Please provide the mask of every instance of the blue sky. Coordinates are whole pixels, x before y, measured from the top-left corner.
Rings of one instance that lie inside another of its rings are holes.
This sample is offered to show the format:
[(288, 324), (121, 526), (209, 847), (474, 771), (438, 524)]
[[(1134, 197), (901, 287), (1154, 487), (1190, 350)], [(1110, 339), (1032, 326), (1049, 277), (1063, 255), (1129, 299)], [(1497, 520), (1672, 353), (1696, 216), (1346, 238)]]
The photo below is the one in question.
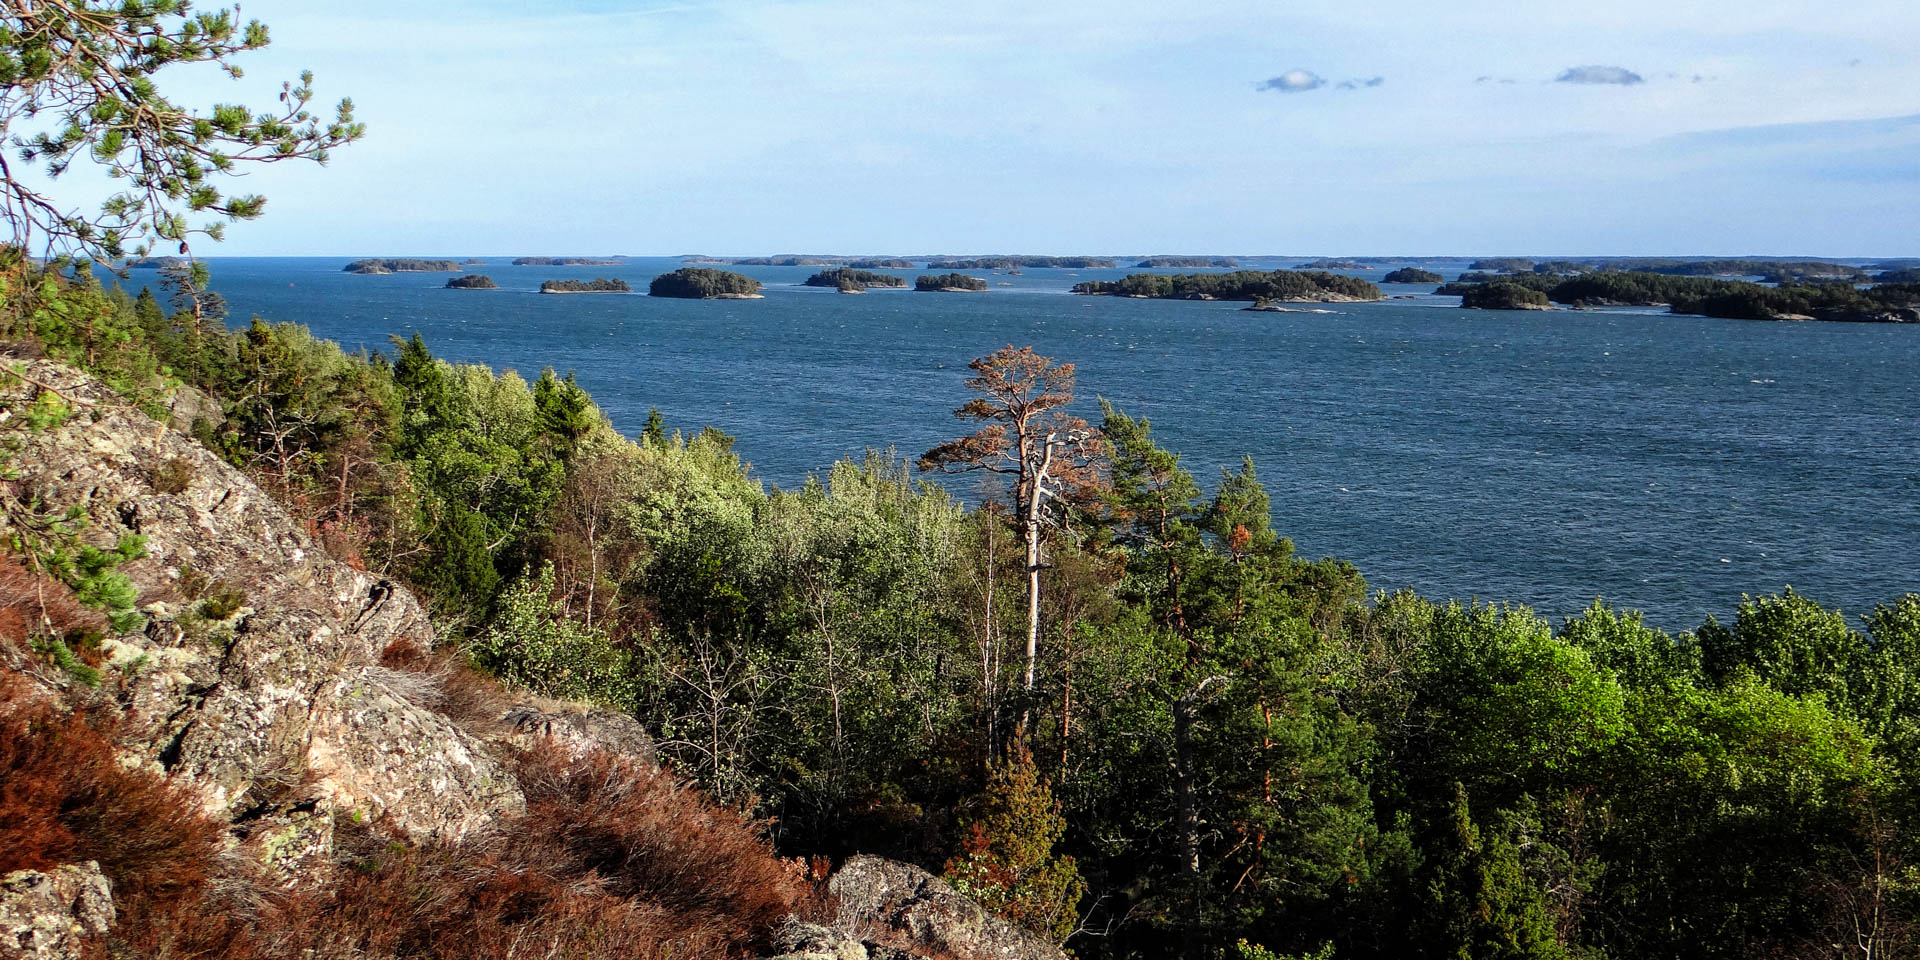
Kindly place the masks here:
[(320, 100), (351, 94), (370, 133), (324, 168), (283, 164), (248, 178), (270, 201), (267, 216), (202, 254), (744, 254), (782, 252), (1319, 253), (1920, 255), (1920, 61), (1907, 48), (1920, 31), (1920, 6), (1905, 0), (1865, 0), (1845, 6), (1773, 0), (1374, 2), (1051, 3), (1014, 0), (942, 4), (801, 0), (398, 3), (249, 0), (243, 11), (272, 27), (274, 47), (243, 59), (240, 82), (198, 73), (168, 78), (179, 102), (269, 102), (280, 78), (313, 68)]

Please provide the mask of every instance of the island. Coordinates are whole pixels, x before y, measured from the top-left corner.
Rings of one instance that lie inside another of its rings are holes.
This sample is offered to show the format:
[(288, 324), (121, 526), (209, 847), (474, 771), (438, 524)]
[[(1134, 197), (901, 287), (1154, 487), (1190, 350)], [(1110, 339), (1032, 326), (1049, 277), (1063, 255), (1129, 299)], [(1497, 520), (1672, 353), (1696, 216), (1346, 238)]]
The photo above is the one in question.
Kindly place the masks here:
[(982, 292), (987, 290), (989, 286), (986, 280), (958, 273), (949, 273), (941, 275), (921, 275), (915, 279), (914, 289), (919, 292)]
[(825, 270), (810, 276), (802, 285), (820, 287), (833, 287), (844, 292), (864, 292), (868, 287), (905, 288), (909, 285), (902, 277), (846, 267)]
[(633, 293), (632, 289), (626, 280), (614, 278), (597, 278), (590, 281), (570, 280), (551, 280), (543, 282), (538, 291), (544, 294)]
[(1779, 320), (1821, 320), (1863, 322), (1920, 322), (1920, 283), (1885, 283), (1862, 289), (1846, 281), (1784, 283), (1773, 286), (1748, 281), (1642, 272), (1602, 271), (1571, 277), (1558, 277), (1535, 274), (1493, 276), (1477, 280), (1463, 279), (1439, 288), (1436, 293), (1478, 298), (1496, 297), (1482, 288), (1499, 285), (1523, 287), (1537, 292), (1551, 302), (1582, 308), (1625, 306), (1666, 306), (1671, 313), (1738, 319)]
[(761, 299), (760, 281), (738, 273), (701, 267), (684, 267), (671, 272), (655, 277), (649, 287), (649, 296), (689, 299)]
[(1418, 267), (1405, 267), (1388, 273), (1383, 279), (1385, 283), (1404, 284), (1437, 284), (1443, 282), (1443, 275)]
[(761, 266), (831, 266), (839, 262), (838, 258), (818, 256), (792, 255), (782, 255), (771, 257), (743, 258), (727, 261), (734, 265)]
[(1899, 283), (1913, 283), (1920, 282), (1920, 268), (1909, 267), (1883, 270), (1875, 274), (1872, 278), (1872, 282), (1876, 284)]
[(489, 290), (498, 289), (497, 284), (487, 275), (472, 274), (449, 279), (444, 286), (449, 289), (468, 289)]
[(187, 262), (184, 258), (168, 256), (160, 257), (145, 257), (127, 262), (124, 266), (128, 269), (165, 269), (179, 266)]
[(1294, 269), (1299, 270), (1364, 270), (1371, 269), (1370, 265), (1349, 259), (1321, 259), (1296, 265)]
[(858, 269), (913, 269), (917, 266), (914, 261), (898, 258), (857, 259), (847, 263), (848, 267)]
[(1236, 259), (1221, 257), (1172, 256), (1162, 256), (1146, 257), (1135, 264), (1135, 268), (1189, 269), (1210, 268), (1236, 268), (1241, 265)]
[(521, 257), (513, 260), (511, 265), (520, 266), (609, 266), (624, 265), (624, 260), (614, 258), (555, 257)]
[(366, 275), (380, 275), (407, 272), (461, 272), (461, 265), (452, 260), (407, 259), (403, 258), (371, 258), (353, 261), (343, 268), (344, 272)]
[(926, 264), (928, 270), (963, 270), (986, 269), (1011, 270), (1025, 267), (1063, 269), (1113, 269), (1119, 265), (1112, 259), (1089, 257), (1011, 256), (992, 256), (990, 257), (937, 259)]
[(1554, 309), (1546, 294), (1530, 287), (1510, 282), (1499, 281), (1475, 285), (1463, 294), (1461, 307), (1467, 309), (1498, 310), (1549, 310)]
[(1469, 269), (1475, 271), (1485, 271), (1497, 273), (1525, 273), (1533, 271), (1536, 262), (1530, 259), (1513, 257), (1494, 257), (1476, 260), (1469, 264)]
[(1075, 294), (1151, 299), (1219, 300), (1294, 302), (1354, 302), (1383, 300), (1385, 296), (1375, 284), (1358, 278), (1318, 271), (1301, 272), (1284, 270), (1262, 271), (1242, 270), (1215, 274), (1132, 274), (1118, 281), (1086, 281), (1073, 286), (1070, 291)]

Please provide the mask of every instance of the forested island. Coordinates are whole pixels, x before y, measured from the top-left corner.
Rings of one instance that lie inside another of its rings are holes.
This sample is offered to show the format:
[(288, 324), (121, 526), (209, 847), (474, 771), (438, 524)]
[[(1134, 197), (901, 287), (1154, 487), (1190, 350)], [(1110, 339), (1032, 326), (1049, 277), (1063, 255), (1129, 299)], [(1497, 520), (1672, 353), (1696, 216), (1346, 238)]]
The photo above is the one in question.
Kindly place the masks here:
[(914, 284), (914, 289), (919, 292), (982, 292), (988, 290), (989, 286), (986, 280), (958, 273), (949, 273), (942, 275), (922, 275), (917, 277)]
[(373, 258), (353, 261), (342, 268), (344, 272), (368, 275), (380, 275), (407, 272), (461, 272), (462, 268), (456, 261), (439, 259)]
[(1462, 292), (1461, 308), (1492, 310), (1551, 310), (1552, 305), (1547, 295), (1539, 290), (1519, 284), (1505, 281), (1496, 281), (1472, 285)]
[(623, 265), (625, 261), (617, 258), (557, 257), (522, 257), (513, 259), (512, 264), (516, 266), (612, 266)]
[(497, 285), (488, 275), (470, 274), (462, 276), (451, 278), (446, 282), (446, 288), (453, 289), (482, 289), (487, 290), (498, 289)]
[(856, 269), (897, 269), (904, 270), (913, 269), (917, 266), (914, 261), (898, 258), (878, 258), (876, 259), (858, 259), (847, 262), (846, 266)]
[(760, 297), (761, 285), (759, 281), (738, 273), (702, 267), (685, 267), (653, 278), (649, 288), (649, 296), (689, 299), (747, 299)]
[(1469, 264), (1469, 270), (1499, 273), (1516, 273), (1531, 272), (1535, 266), (1535, 261), (1526, 258), (1504, 257), (1477, 259)]
[(841, 258), (795, 255), (782, 255), (784, 256), (744, 258), (734, 259), (726, 262), (734, 265), (753, 266), (830, 266), (840, 262)]
[(1767, 284), (1707, 277), (1635, 272), (1598, 272), (1569, 277), (1528, 274), (1471, 274), (1435, 290), (1440, 294), (1483, 297), (1483, 288), (1491, 284), (1517, 285), (1539, 292), (1552, 302), (1577, 307), (1634, 306), (1668, 306), (1673, 313), (1762, 320), (1798, 319), (1867, 322), (1920, 322), (1920, 284), (1891, 283), (1860, 289), (1847, 282)]
[(1220, 257), (1176, 256), (1152, 256), (1141, 260), (1134, 265), (1136, 268), (1185, 269), (1210, 268), (1236, 268), (1240, 266), (1240, 262), (1232, 258)]
[(1020, 256), (996, 256), (992, 257), (935, 259), (926, 264), (928, 270), (963, 270), (986, 269), (1003, 270), (1023, 268), (1087, 269), (1111, 269), (1118, 266), (1116, 261), (1104, 258), (1088, 257)]
[(187, 263), (183, 258), (167, 256), (160, 257), (144, 257), (128, 261), (123, 265), (129, 269), (165, 269), (179, 266)]
[(1320, 259), (1306, 263), (1295, 265), (1294, 270), (1365, 270), (1372, 268), (1367, 264), (1348, 259)]
[(864, 290), (869, 287), (904, 288), (908, 286), (907, 280), (902, 277), (846, 267), (841, 267), (815, 273), (804, 281), (802, 285), (820, 287), (832, 287), (843, 290)]
[(1383, 279), (1385, 283), (1406, 284), (1416, 284), (1441, 283), (1444, 279), (1443, 275), (1418, 267), (1405, 267), (1390, 272)]
[(632, 289), (626, 280), (615, 278), (597, 278), (587, 281), (569, 279), (549, 280), (542, 283), (538, 291), (543, 294), (567, 294), (632, 293)]
[(1116, 281), (1084, 281), (1073, 286), (1070, 291), (1074, 294), (1157, 299), (1224, 300), (1310, 302), (1372, 301), (1384, 299), (1384, 294), (1371, 282), (1343, 275), (1314, 271), (1305, 272), (1281, 270), (1267, 272), (1243, 271), (1214, 274), (1132, 274)]

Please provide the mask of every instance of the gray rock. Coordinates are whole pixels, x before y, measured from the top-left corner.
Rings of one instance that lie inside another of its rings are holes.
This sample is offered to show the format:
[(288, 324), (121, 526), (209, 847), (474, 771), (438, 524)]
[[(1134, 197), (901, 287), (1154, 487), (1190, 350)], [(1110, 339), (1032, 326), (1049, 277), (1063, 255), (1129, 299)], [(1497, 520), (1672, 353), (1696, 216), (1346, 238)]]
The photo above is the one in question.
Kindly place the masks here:
[[(23, 448), (11, 459), (25, 493), (53, 510), (79, 505), (91, 520), (82, 537), (104, 548), (129, 531), (146, 537), (147, 558), (125, 566), (151, 619), (143, 630), (107, 639), (102, 646), (137, 755), (196, 788), (208, 813), (244, 824), (262, 859), (291, 871), (331, 844), (330, 815), (384, 817), (412, 837), (456, 837), (525, 806), (518, 788), (490, 745), (413, 700), (394, 672), (378, 668), (380, 654), (396, 641), (431, 649), (434, 634), (426, 611), (410, 593), (377, 575), (334, 561), (264, 490), (195, 441), (124, 404), (92, 378), (56, 363), (35, 362), (27, 375), (77, 401), (75, 414), (55, 428), (22, 434)], [(150, 467), (170, 461), (184, 464), (190, 479), (178, 493), (155, 490)], [(12, 406), (38, 389), (10, 377), (0, 381), (0, 406)], [(217, 587), (239, 601), (236, 610), (211, 610), (198, 596)]]
[(95, 861), (65, 865), (48, 872), (20, 871), (0, 877), (0, 952), (16, 951), (19, 957), (37, 960), (78, 960), (85, 940), (105, 934), (116, 918), (110, 884)]
[(992, 915), (936, 877), (918, 867), (864, 854), (848, 859), (828, 882), (840, 908), (836, 927), (859, 931), (868, 941), (897, 942), (902, 938), (914, 946), (932, 953), (946, 952), (966, 960), (1065, 960), (1064, 952), (1046, 939)]
[(510, 731), (509, 740), (525, 749), (561, 748), (576, 758), (588, 752), (602, 750), (635, 758), (648, 765), (657, 762), (654, 741), (641, 724), (630, 715), (606, 709), (567, 704), (552, 710), (531, 704), (519, 704), (507, 711), (500, 719)]

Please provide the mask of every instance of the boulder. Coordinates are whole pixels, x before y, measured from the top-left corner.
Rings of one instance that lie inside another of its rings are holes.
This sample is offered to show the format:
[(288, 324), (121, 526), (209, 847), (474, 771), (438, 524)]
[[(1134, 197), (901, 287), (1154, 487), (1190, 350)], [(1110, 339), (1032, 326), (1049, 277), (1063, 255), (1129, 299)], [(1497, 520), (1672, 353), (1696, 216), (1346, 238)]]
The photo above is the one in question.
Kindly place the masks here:
[(829, 880), (829, 890), (838, 901), (838, 928), (859, 931), (866, 940), (911, 944), (913, 953), (946, 954), (966, 960), (1065, 960), (1065, 953), (1047, 939), (990, 914), (937, 877), (918, 867), (864, 854), (848, 859)]

